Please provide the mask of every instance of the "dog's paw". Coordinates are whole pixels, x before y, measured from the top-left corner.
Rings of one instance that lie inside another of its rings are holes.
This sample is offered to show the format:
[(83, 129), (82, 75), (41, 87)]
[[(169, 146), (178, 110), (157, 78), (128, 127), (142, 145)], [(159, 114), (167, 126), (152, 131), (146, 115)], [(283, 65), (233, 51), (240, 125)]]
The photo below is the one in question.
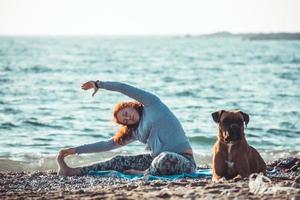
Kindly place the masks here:
[(226, 181), (226, 178), (224, 177), (216, 177), (218, 178), (214, 178), (211, 180), (215, 183), (221, 183)]
[(237, 182), (243, 179), (241, 176), (241, 175), (238, 174), (238, 175), (233, 178), (232, 180), (235, 182)]

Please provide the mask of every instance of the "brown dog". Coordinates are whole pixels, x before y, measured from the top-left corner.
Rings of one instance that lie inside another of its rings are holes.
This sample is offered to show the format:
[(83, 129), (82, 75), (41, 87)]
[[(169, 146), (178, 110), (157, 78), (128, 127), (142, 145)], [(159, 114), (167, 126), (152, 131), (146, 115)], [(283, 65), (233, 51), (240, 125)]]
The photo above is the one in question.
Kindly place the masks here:
[(244, 123), (247, 125), (249, 121), (249, 116), (245, 113), (238, 110), (223, 110), (212, 113), (212, 116), (215, 122), (219, 124), (218, 139), (214, 146), (214, 152), (212, 164), (213, 175), (212, 180), (217, 182), (220, 178), (225, 177), (226, 179), (230, 179), (241, 176), (242, 177), (247, 177), (253, 173), (266, 172), (266, 165), (264, 161), (257, 151), (246, 142), (244, 131)]

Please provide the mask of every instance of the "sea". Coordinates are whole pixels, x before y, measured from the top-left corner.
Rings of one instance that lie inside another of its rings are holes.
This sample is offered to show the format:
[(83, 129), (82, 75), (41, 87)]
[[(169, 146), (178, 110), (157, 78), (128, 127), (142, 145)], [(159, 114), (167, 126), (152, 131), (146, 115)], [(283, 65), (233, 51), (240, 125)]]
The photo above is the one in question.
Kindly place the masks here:
[[(193, 148), (197, 164), (210, 166), (212, 155), (212, 147), (216, 140), (218, 126), (211, 117), (212, 112), (224, 109), (240, 109), (251, 117), (245, 132), (248, 143), (257, 149), (267, 162), (283, 157), (300, 155), (300, 41), (268, 40), (251, 41), (238, 37), (188, 37), (172, 35), (168, 36), (47, 36), (0, 36), (0, 171), (10, 171), (57, 170), (55, 158), (60, 149), (101, 141), (111, 138), (120, 127), (112, 121), (112, 111), (115, 103), (131, 99), (117, 92), (101, 90), (92, 98), (92, 91), (83, 91), (80, 85), (89, 80), (118, 81), (124, 82), (154, 93), (170, 108), (181, 122)], [(80, 166), (106, 160), (116, 155), (132, 155), (146, 153), (145, 145), (137, 141), (126, 146), (107, 152), (69, 156), (65, 161), (71, 166)]]

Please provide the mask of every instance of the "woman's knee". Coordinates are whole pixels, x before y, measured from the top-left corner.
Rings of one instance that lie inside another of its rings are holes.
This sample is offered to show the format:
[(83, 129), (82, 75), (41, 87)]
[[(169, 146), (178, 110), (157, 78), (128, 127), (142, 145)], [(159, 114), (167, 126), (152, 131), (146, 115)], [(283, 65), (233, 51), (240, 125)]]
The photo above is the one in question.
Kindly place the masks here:
[(173, 152), (163, 152), (161, 153), (156, 157), (153, 159), (157, 161), (155, 162), (161, 162), (176, 158), (176, 155), (179, 155)]
[(166, 175), (175, 174), (181, 171), (180, 167), (176, 164), (178, 164), (178, 158), (176, 155), (176, 153), (170, 152), (163, 152), (158, 155), (158, 156), (154, 158), (148, 171), (149, 171), (150, 174), (155, 175)]

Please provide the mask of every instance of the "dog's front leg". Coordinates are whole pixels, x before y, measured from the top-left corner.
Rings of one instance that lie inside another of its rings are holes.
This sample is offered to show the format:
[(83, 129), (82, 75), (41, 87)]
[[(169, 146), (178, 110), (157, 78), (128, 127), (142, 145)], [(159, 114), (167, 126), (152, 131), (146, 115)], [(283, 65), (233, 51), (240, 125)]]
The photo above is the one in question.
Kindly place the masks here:
[(220, 181), (218, 180), (225, 176), (226, 168), (225, 160), (224, 156), (219, 152), (217, 153), (213, 156), (213, 160), (212, 167), (213, 175), (212, 180), (215, 182)]
[(249, 177), (251, 173), (250, 170), (250, 168), (248, 160), (246, 156), (242, 156), (239, 160), (235, 162), (235, 166), (238, 173), (242, 178)]

